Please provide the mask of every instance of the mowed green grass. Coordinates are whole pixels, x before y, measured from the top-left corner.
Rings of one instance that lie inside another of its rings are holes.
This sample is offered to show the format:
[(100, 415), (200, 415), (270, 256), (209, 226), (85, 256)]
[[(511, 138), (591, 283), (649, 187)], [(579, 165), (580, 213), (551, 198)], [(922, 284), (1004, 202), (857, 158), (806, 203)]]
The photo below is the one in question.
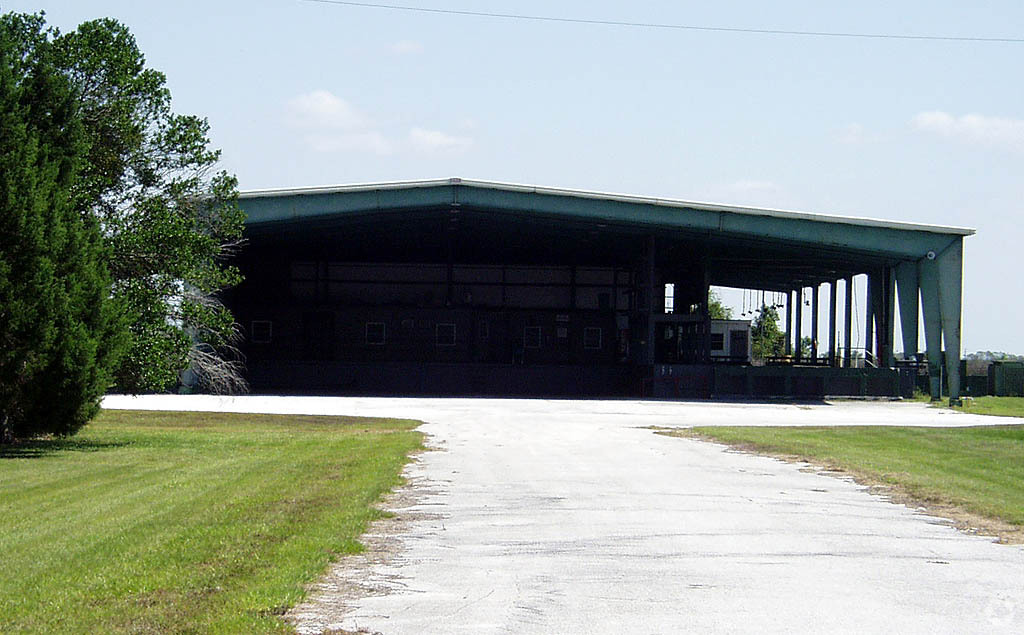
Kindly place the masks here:
[(888, 485), (920, 502), (955, 506), (975, 514), (1024, 527), (1024, 425), (958, 428), (869, 427), (708, 427), (692, 429), (693, 435), (757, 452), (798, 458), (812, 463), (839, 468), (872, 482)]
[(421, 447), (421, 437), (412, 421), (326, 417), (106, 411), (74, 438), (0, 449), (0, 632), (213, 632), (248, 633), (289, 631), (279, 615), (303, 597), (303, 585), (318, 578), (332, 559), (362, 550), (357, 538), (380, 513), (372, 507), (384, 493), (400, 483), (400, 473), (411, 452)]
[(1024, 417), (1024, 398), (1020, 397), (1008, 397), (982, 396), (965, 403), (965, 406), (956, 409), (969, 413), (977, 414), (1014, 417)]

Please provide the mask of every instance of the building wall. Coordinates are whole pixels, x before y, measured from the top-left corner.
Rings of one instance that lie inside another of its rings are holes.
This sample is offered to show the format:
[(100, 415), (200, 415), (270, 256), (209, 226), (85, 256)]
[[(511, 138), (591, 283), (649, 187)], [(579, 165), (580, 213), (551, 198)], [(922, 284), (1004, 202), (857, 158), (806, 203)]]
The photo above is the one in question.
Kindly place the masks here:
[(474, 308), (360, 307), (325, 307), (307, 308), (270, 305), (259, 307), (248, 307), (238, 314), (248, 335), (247, 357), (255, 361), (276, 359), (297, 361), (302, 360), (367, 362), (484, 362), (517, 364), (612, 364), (621, 360), (614, 313), (593, 311), (509, 310), (505, 311)]
[[(476, 377), (489, 376), (476, 365), (489, 364), (528, 368), (558, 365), (584, 367), (616, 366), (631, 367), (629, 326), (635, 302), (634, 272), (623, 267), (401, 263), (353, 263), (254, 249), (241, 264), (246, 280), (228, 299), (246, 335), (244, 348), (255, 389), (308, 384), (363, 386), (370, 368), (391, 368), (381, 375), (381, 381), (405, 385), (395, 377), (419, 375), (401, 364), (434, 365), (437, 377), (458, 375), (457, 364)], [(614, 373), (585, 374), (596, 393), (621, 394), (624, 389)], [(504, 377), (477, 387), (476, 393), (497, 393), (504, 384), (528, 394), (529, 379)], [(570, 381), (552, 376), (533, 387), (541, 392)], [(428, 380), (409, 380), (413, 386), (434, 386)], [(444, 385), (458, 387), (459, 381), (452, 379)]]
[(711, 342), (710, 353), (713, 358), (728, 358), (732, 361), (741, 362), (749, 362), (752, 355), (752, 344), (750, 335), (751, 329), (751, 322), (747, 320), (712, 320), (710, 324)]

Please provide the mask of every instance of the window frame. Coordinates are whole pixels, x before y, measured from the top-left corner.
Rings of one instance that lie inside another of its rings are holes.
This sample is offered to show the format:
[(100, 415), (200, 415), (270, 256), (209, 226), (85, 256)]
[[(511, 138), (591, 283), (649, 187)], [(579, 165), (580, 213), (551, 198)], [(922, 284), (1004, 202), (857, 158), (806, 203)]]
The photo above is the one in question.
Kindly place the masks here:
[[(725, 352), (725, 334), (712, 332), (710, 335), (710, 350), (713, 352)], [(715, 342), (716, 342), (716, 338), (720, 338), (719, 346), (716, 347)]]

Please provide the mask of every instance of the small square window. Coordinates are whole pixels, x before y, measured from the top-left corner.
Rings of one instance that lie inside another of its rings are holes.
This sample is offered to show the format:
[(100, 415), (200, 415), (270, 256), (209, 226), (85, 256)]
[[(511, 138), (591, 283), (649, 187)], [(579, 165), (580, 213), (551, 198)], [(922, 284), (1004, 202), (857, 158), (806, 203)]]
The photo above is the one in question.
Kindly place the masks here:
[(524, 348), (529, 349), (537, 349), (541, 348), (542, 340), (542, 329), (538, 326), (528, 326), (524, 328)]
[(379, 322), (367, 322), (365, 325), (365, 343), (368, 345), (384, 345), (386, 340), (386, 328), (385, 323)]
[(254, 320), (251, 324), (251, 329), (250, 334), (252, 343), (261, 344), (266, 344), (271, 343), (272, 337), (272, 321), (266, 320)]
[(599, 327), (585, 327), (584, 332), (583, 343), (584, 349), (593, 350), (598, 350), (602, 348), (603, 330)]
[(711, 333), (711, 350), (716, 351), (724, 351), (724, 333)]
[(436, 346), (441, 347), (451, 347), (456, 345), (456, 325), (452, 323), (437, 323), (435, 329)]

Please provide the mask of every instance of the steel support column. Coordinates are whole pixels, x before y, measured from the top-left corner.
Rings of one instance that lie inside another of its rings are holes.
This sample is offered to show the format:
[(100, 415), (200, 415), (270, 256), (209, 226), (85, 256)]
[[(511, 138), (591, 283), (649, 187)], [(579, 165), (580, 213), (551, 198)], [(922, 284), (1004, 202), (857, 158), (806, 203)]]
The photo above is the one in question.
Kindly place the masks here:
[(946, 370), (950, 401), (958, 401), (960, 397), (960, 356), (961, 336), (962, 284), (963, 266), (962, 262), (963, 248), (962, 239), (958, 239), (936, 258), (938, 270), (938, 292), (946, 357)]
[(873, 355), (876, 350), (874, 347), (874, 299), (877, 294), (875, 288), (877, 284), (877, 273), (868, 273), (867, 278), (865, 308), (865, 327), (864, 342), (865, 360), (869, 354)]
[(925, 340), (930, 382), (930, 395), (932, 400), (936, 401), (941, 399), (941, 393), (942, 353), (941, 349), (942, 337), (942, 329), (939, 296), (939, 275), (938, 268), (935, 262), (924, 259), (917, 262), (922, 311), (925, 333)]
[(795, 338), (794, 345), (795, 347), (794, 356), (797, 361), (800, 361), (802, 357), (802, 326), (803, 288), (801, 287), (795, 292), (796, 296), (795, 313)]
[(882, 319), (879, 328), (882, 336), (880, 349), (882, 353), (881, 358), (885, 366), (889, 368), (895, 367), (894, 335), (895, 321), (895, 278), (893, 268), (885, 266), (882, 277), (883, 290), (882, 301)]
[(852, 346), (853, 342), (852, 333), (853, 307), (853, 290), (854, 292), (853, 276), (848, 276), (845, 280), (844, 328), (844, 367), (850, 367), (852, 360)]
[(655, 360), (655, 297), (656, 251), (656, 240), (653, 235), (648, 237), (647, 243), (645, 269), (645, 283), (647, 300), (646, 305), (646, 344), (644, 348), (644, 363), (653, 364)]
[(788, 356), (792, 354), (792, 322), (793, 304), (792, 300), (793, 296), (793, 291), (787, 291), (785, 324), (785, 347), (784, 354)]
[(820, 284), (816, 283), (812, 288), (812, 305), (811, 328), (811, 356), (812, 360), (816, 360), (818, 356), (819, 320), (819, 296)]
[(917, 265), (913, 262), (905, 261), (896, 266), (896, 277), (899, 309), (901, 320), (901, 330), (904, 359), (915, 359), (918, 352), (919, 324), (919, 289)]
[(885, 326), (884, 301), (885, 293), (884, 270), (877, 270), (868, 281), (871, 288), (871, 310), (873, 318), (873, 352), (875, 360), (877, 366), (881, 367), (885, 365)]
[(829, 327), (828, 350), (829, 366), (836, 366), (837, 353), (836, 348), (836, 328), (837, 306), (837, 293), (838, 281), (834, 280), (829, 283), (829, 318), (828, 323)]

